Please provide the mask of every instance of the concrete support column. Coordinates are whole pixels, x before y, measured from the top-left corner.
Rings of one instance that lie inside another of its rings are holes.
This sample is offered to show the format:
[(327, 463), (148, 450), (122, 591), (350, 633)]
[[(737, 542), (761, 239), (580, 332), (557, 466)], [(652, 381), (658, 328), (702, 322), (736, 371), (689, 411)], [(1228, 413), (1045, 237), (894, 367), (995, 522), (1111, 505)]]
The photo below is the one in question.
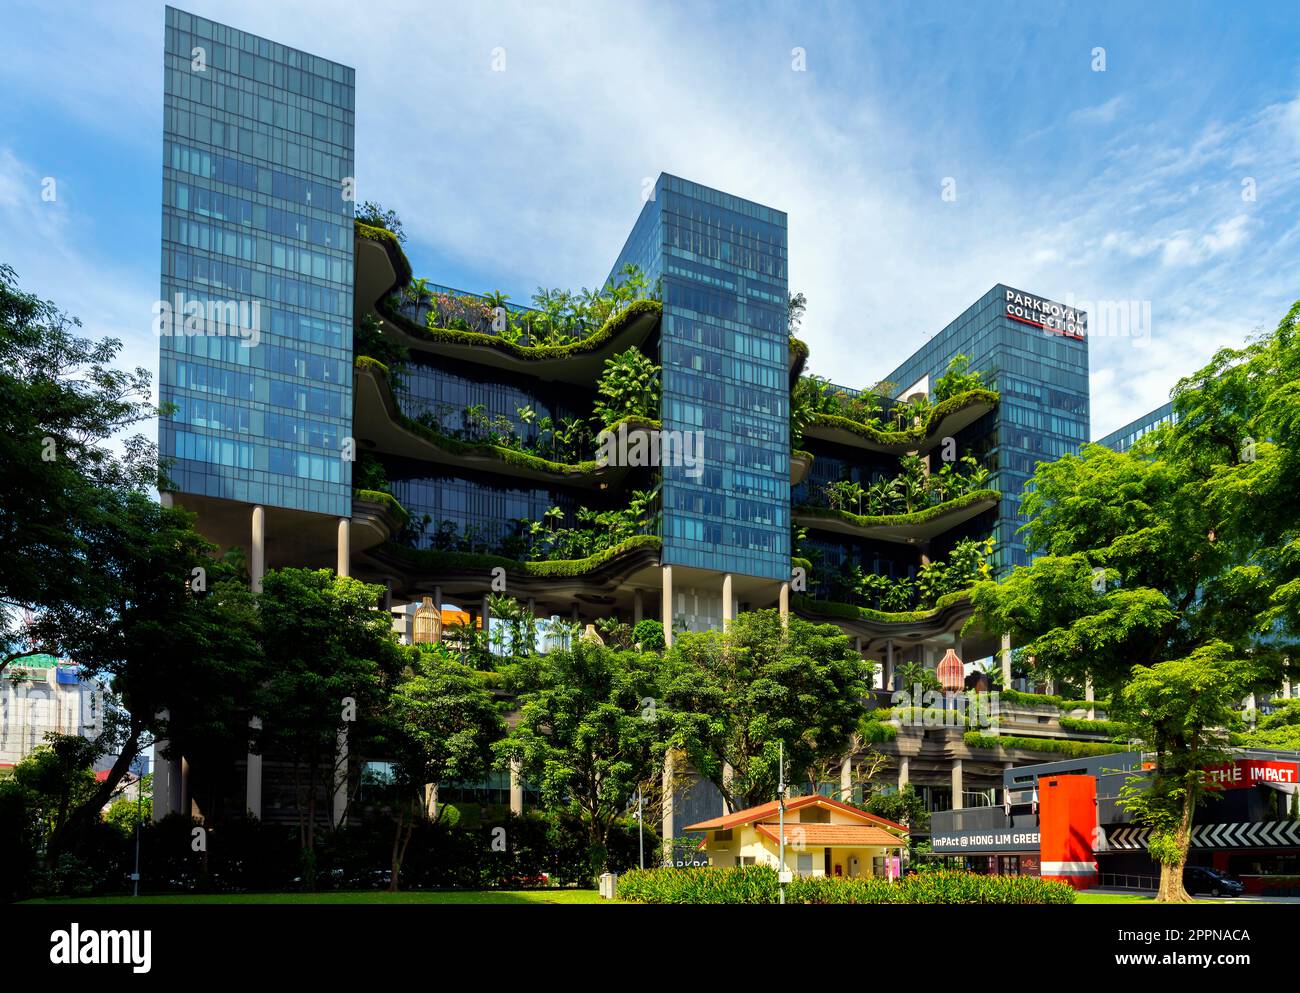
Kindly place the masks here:
[(174, 498), (172, 492), (162, 491), (160, 494), (160, 506), (166, 509), (171, 509), (174, 505)]
[(673, 758), (671, 753), (665, 753), (662, 776), (662, 812), (661, 837), (664, 847), (664, 856), (666, 860), (670, 860), (672, 855), (672, 842), (674, 838), (674, 783), (675, 775)]
[[(666, 648), (672, 646), (673, 591), (673, 577), (671, 564), (661, 566), (662, 580), (661, 603), (661, 615)], [(665, 819), (669, 815), (665, 814)]]
[[(1009, 804), (1011, 791), (1009, 786), (1006, 783), (1006, 778), (1004, 774), (1003, 800), (1004, 805)], [(1010, 762), (1005, 762), (1003, 766), (1004, 773), (1014, 768), (1014, 763)]]
[(523, 813), (524, 801), (524, 791), (522, 775), (522, 761), (514, 757), (510, 761), (510, 811), (517, 816)]
[(724, 574), (722, 586), (722, 611), (723, 631), (728, 630), (734, 618), (733, 596), (732, 591), (733, 585), (732, 574)]
[[(153, 789), (152, 820), (158, 821), (180, 809), (180, 780), (179, 761), (166, 759), (163, 754), (169, 743), (167, 739), (157, 739), (153, 746)], [(165, 721), (169, 718), (169, 712), (163, 709), (158, 716)]]
[(910, 759), (906, 756), (900, 756), (899, 760), (898, 781), (898, 786), (899, 790), (908, 785), (910, 773)]
[(638, 588), (634, 590), (633, 601), (633, 626), (644, 619), (644, 612), (643, 591)]
[(853, 768), (852, 755), (848, 755), (842, 762), (840, 773), (840, 788), (839, 799), (845, 802), (852, 802), (853, 785), (852, 768)]
[(779, 611), (783, 627), (788, 628), (789, 618), (790, 583), (788, 581), (781, 584), (779, 595)]
[(481, 628), (485, 633), (489, 630), (490, 610), (488, 593), (484, 593), (482, 597), (480, 610)]
[(1088, 674), (1085, 681), (1085, 700), (1088, 704), (1087, 711), (1088, 720), (1095, 720), (1095, 707), (1092, 705), (1095, 699), (1095, 692), (1091, 674)]
[(333, 822), (336, 827), (341, 827), (346, 817), (348, 802), (348, 775), (349, 753), (348, 730), (345, 726), (337, 735), (333, 788)]
[[(261, 754), (255, 754), (250, 750), (247, 755), (246, 812), (251, 816), (260, 820), (262, 816), (262, 768), (263, 762)], [(260, 731), (263, 723), (259, 717), (252, 717), (249, 723), (250, 730)]]
[(955, 759), (952, 766), (951, 775), (951, 784), (953, 796), (953, 806), (955, 810), (964, 806), (963, 760)]
[(338, 576), (343, 577), (350, 576), (350, 517), (340, 517), (338, 523), (337, 550), (337, 567), (336, 572)]
[(192, 817), (192, 809), (189, 785), (189, 765), (187, 760), (182, 754), (175, 764), (178, 775), (179, 796), (178, 811), (187, 818)]
[(886, 650), (883, 688), (886, 690), (891, 690), (893, 685), (895, 665), (894, 650), (892, 639), (887, 639), (886, 644)]
[(1009, 633), (1004, 633), (1001, 639), (1001, 665), (1004, 689), (1011, 689), (1012, 655), (1011, 637)]
[(250, 573), (252, 591), (261, 593), (265, 569), (265, 509), (260, 505), (255, 505), (252, 511), (251, 536)]

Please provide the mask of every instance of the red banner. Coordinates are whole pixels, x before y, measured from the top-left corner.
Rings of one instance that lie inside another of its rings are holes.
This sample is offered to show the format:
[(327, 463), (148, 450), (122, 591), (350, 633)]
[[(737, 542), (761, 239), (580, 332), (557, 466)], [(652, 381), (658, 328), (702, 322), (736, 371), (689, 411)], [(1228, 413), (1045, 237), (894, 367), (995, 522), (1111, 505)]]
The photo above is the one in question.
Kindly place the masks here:
[(1300, 782), (1300, 764), (1280, 761), (1242, 759), (1219, 766), (1211, 767), (1206, 770), (1209, 788), (1228, 790), (1249, 788), (1263, 783), (1288, 784), (1293, 785)]

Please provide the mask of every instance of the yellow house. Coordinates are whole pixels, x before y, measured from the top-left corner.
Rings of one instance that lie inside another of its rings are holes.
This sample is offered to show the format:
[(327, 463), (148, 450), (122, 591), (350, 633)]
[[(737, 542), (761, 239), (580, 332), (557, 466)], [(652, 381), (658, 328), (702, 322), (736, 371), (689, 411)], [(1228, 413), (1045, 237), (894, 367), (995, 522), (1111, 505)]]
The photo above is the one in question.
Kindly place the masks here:
[[(785, 867), (798, 875), (897, 878), (902, 849), (907, 845), (908, 830), (901, 825), (824, 796), (814, 795), (787, 800), (785, 810)], [(778, 802), (772, 802), (685, 827), (686, 832), (707, 832), (699, 847), (707, 853), (711, 866), (770, 865), (779, 869), (780, 828)]]

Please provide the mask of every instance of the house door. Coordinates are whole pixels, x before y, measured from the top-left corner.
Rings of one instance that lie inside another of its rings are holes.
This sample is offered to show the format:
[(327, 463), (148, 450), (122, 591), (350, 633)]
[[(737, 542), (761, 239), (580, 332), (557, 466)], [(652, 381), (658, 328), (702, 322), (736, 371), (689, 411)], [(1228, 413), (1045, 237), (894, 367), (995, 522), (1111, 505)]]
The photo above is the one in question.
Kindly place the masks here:
[(824, 850), (824, 875), (828, 877), (832, 875), (832, 857), (830, 848), (826, 847)]

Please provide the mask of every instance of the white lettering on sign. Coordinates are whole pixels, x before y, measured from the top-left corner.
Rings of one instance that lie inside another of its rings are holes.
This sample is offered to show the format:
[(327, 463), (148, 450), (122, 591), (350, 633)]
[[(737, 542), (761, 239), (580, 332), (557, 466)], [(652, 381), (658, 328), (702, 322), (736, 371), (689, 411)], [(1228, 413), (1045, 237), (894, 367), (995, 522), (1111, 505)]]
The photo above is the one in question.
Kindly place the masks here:
[(1005, 313), (1010, 318), (1042, 329), (1049, 332), (1081, 340), (1087, 335), (1087, 314), (1083, 311), (1066, 305), (1007, 288), (1005, 292)]
[(1291, 785), (1300, 782), (1300, 764), (1295, 763), (1247, 759), (1205, 769), (1210, 788), (1225, 789), (1239, 789), (1248, 788), (1260, 783), (1273, 783)]
[(936, 835), (931, 838), (934, 851), (960, 850), (978, 848), (1000, 848), (1034, 846), (1039, 845), (1039, 832), (992, 832), (955, 835)]

